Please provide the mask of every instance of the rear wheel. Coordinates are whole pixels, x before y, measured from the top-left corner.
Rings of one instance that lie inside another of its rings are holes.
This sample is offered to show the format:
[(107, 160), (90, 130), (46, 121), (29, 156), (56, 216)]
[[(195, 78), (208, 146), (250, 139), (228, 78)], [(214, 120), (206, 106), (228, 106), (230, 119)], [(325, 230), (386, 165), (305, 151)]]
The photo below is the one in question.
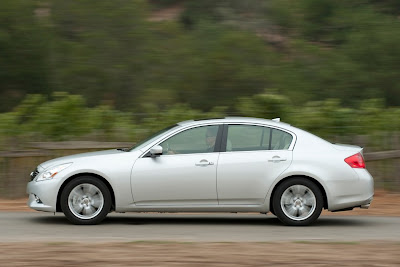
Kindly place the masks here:
[(63, 190), (61, 195), (60, 202), (61, 208), (68, 220), (75, 224), (99, 224), (107, 215), (111, 208), (111, 195), (106, 185), (97, 178), (89, 176), (83, 176), (75, 179), (68, 183)]
[(316, 221), (320, 215), (323, 207), (323, 197), (321, 191), (317, 185), (311, 181), (307, 179), (299, 177), (300, 178), (293, 178), (285, 181), (281, 184), (279, 186), (275, 192), (273, 198), (273, 209), (276, 216), (286, 225), (301, 226), (308, 225)]

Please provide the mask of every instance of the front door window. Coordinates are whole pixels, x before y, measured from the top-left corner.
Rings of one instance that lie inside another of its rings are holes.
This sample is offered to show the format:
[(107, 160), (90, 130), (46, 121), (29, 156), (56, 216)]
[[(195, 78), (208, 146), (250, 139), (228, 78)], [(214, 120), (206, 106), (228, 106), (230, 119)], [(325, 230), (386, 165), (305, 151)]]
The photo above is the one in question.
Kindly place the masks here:
[(184, 154), (203, 153), (214, 152), (216, 143), (218, 130), (219, 126), (201, 126), (203, 127), (198, 127), (181, 132), (168, 139), (164, 141), (160, 144), (163, 148), (163, 154), (171, 155), (176, 154)]

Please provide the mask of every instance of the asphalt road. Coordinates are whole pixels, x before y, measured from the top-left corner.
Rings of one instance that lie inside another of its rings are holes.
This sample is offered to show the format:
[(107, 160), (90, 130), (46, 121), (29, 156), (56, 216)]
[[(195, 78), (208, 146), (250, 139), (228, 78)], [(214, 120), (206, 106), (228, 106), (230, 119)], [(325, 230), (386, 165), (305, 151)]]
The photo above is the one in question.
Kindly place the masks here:
[(0, 212), (0, 242), (107, 242), (111, 241), (124, 242), (147, 240), (190, 242), (254, 242), (287, 241), (362, 241), (369, 240), (400, 241), (400, 217), (354, 216), (321, 216), (314, 226), (302, 227), (291, 227), (283, 226), (275, 216), (271, 215), (237, 214), (165, 214), (143, 213), (109, 214), (105, 221), (100, 225), (90, 226), (78, 226), (70, 224), (62, 214), (56, 214), (40, 212)]

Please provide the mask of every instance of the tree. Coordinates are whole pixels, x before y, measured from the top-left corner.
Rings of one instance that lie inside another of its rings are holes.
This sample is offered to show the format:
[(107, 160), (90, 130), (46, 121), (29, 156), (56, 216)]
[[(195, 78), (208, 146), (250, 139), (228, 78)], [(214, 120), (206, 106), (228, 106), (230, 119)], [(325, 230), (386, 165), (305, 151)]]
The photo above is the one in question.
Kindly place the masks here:
[(146, 5), (144, 1), (136, 1), (118, 0), (114, 1), (102, 0), (93, 2), (89, 0), (73, 1), (54, 0), (52, 4), (51, 19), (53, 23), (53, 32), (55, 36), (54, 49), (54, 89), (60, 91), (67, 91), (84, 95), (87, 99), (90, 105), (95, 105), (106, 99), (108, 104), (116, 105), (118, 108), (125, 109), (132, 107), (136, 97), (143, 92), (143, 84), (145, 57), (145, 49), (148, 39), (148, 28), (145, 20), (146, 12)]
[(13, 107), (28, 93), (49, 92), (50, 89), (48, 73), (49, 69), (49, 57), (48, 53), (49, 49), (48, 40), (49, 37), (44, 26), (41, 22), (39, 17), (35, 15), (36, 6), (34, 1), (20, 0), (2, 0), (0, 3), (0, 106), (0, 112), (8, 111)]

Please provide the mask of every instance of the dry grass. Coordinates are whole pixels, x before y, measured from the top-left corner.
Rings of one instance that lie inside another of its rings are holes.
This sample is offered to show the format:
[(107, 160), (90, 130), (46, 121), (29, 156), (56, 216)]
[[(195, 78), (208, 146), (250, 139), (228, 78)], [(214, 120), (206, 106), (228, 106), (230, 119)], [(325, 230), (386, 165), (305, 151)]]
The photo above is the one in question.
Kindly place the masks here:
[(132, 242), (130, 243), (107, 243), (103, 244), (91, 243), (0, 243), (0, 266), (76, 266), (80, 265), (89, 266), (216, 266), (286, 266), (290, 264), (301, 266), (400, 266), (400, 244), (384, 242), (353, 243), (282, 242), (274, 243), (197, 243), (157, 242)]

